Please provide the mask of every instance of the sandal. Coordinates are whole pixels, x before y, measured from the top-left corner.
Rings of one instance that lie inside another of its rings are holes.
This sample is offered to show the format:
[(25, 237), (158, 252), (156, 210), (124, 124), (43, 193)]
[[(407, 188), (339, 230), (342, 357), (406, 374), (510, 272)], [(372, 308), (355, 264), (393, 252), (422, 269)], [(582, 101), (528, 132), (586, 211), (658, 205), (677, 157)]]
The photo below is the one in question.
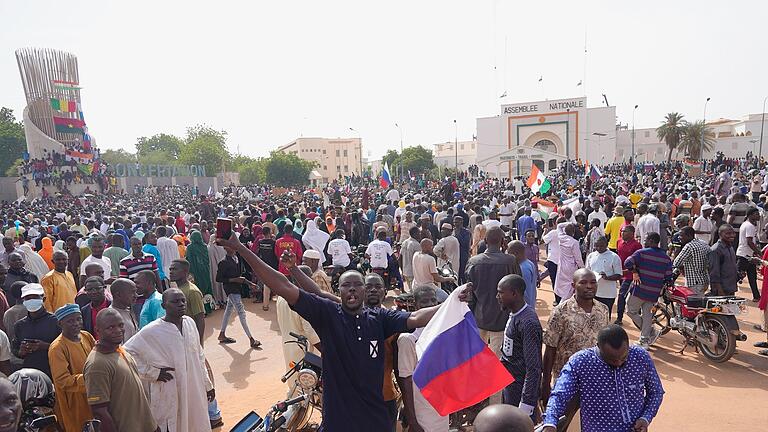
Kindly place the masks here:
[(768, 342), (764, 341), (760, 341), (762, 342), (757, 342), (753, 344), (754, 347), (761, 348), (768, 348)]
[(253, 339), (252, 340), (250, 344), (250, 347), (254, 349), (258, 348), (261, 346), (261, 342), (257, 340)]
[(232, 338), (228, 337), (223, 337), (225, 338), (219, 338), (219, 343), (222, 344), (232, 344), (236, 342), (236, 340)]
[(265, 311), (269, 311), (269, 305), (264, 305), (263, 307), (262, 305), (262, 310)]
[(768, 349), (766, 349), (758, 351), (758, 354), (764, 356), (768, 357)]

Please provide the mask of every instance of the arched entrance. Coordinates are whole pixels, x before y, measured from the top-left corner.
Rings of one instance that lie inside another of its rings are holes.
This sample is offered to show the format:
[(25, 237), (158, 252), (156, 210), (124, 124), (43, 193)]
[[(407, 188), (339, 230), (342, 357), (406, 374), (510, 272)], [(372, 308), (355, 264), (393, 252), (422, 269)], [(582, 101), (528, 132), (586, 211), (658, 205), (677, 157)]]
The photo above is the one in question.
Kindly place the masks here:
[(535, 143), (533, 147), (539, 149), (547, 151), (554, 153), (557, 153), (557, 147), (551, 140), (547, 139), (541, 139)]

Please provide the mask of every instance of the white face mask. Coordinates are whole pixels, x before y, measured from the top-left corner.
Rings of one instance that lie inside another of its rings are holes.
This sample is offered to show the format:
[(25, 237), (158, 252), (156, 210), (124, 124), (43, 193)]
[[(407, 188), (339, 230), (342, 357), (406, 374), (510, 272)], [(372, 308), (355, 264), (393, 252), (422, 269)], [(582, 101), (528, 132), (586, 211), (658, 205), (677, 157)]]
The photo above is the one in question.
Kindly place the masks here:
[(23, 301), (23, 304), (28, 311), (31, 312), (35, 312), (39, 310), (43, 307), (43, 300), (41, 299), (29, 299)]

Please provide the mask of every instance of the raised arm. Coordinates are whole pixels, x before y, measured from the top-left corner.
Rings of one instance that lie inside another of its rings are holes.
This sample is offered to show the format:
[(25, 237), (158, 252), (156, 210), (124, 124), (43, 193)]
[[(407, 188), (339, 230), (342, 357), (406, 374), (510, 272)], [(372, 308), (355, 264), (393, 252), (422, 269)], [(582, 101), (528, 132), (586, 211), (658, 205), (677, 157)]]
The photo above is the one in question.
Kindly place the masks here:
[(234, 234), (228, 239), (216, 239), (216, 243), (222, 246), (227, 246), (239, 252), (241, 257), (245, 259), (259, 279), (263, 281), (274, 293), (282, 297), (287, 301), (289, 305), (293, 305), (299, 300), (299, 289), (294, 285), (282, 274), (265, 263), (236, 238)]

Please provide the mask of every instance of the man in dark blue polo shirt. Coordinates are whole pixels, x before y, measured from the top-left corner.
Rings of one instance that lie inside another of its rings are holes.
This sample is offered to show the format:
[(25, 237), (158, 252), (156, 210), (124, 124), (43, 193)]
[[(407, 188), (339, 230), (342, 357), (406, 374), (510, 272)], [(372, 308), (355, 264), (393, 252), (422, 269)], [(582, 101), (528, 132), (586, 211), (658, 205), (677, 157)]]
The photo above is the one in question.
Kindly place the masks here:
[(236, 249), (252, 268), (258, 277), (278, 295), (282, 296), (295, 311), (309, 322), (318, 334), (322, 343), (323, 369), (323, 417), (322, 430), (326, 432), (366, 431), (371, 432), (391, 432), (391, 427), (383, 398), (384, 342), (390, 336), (425, 326), (436, 312), (439, 306), (421, 309), (411, 313), (380, 308), (371, 309), (365, 306), (366, 292), (363, 276), (356, 271), (349, 271), (341, 275), (339, 282), (341, 304), (301, 290), (291, 283), (286, 277), (263, 262), (233, 236), (227, 240), (217, 239), (218, 244)]

